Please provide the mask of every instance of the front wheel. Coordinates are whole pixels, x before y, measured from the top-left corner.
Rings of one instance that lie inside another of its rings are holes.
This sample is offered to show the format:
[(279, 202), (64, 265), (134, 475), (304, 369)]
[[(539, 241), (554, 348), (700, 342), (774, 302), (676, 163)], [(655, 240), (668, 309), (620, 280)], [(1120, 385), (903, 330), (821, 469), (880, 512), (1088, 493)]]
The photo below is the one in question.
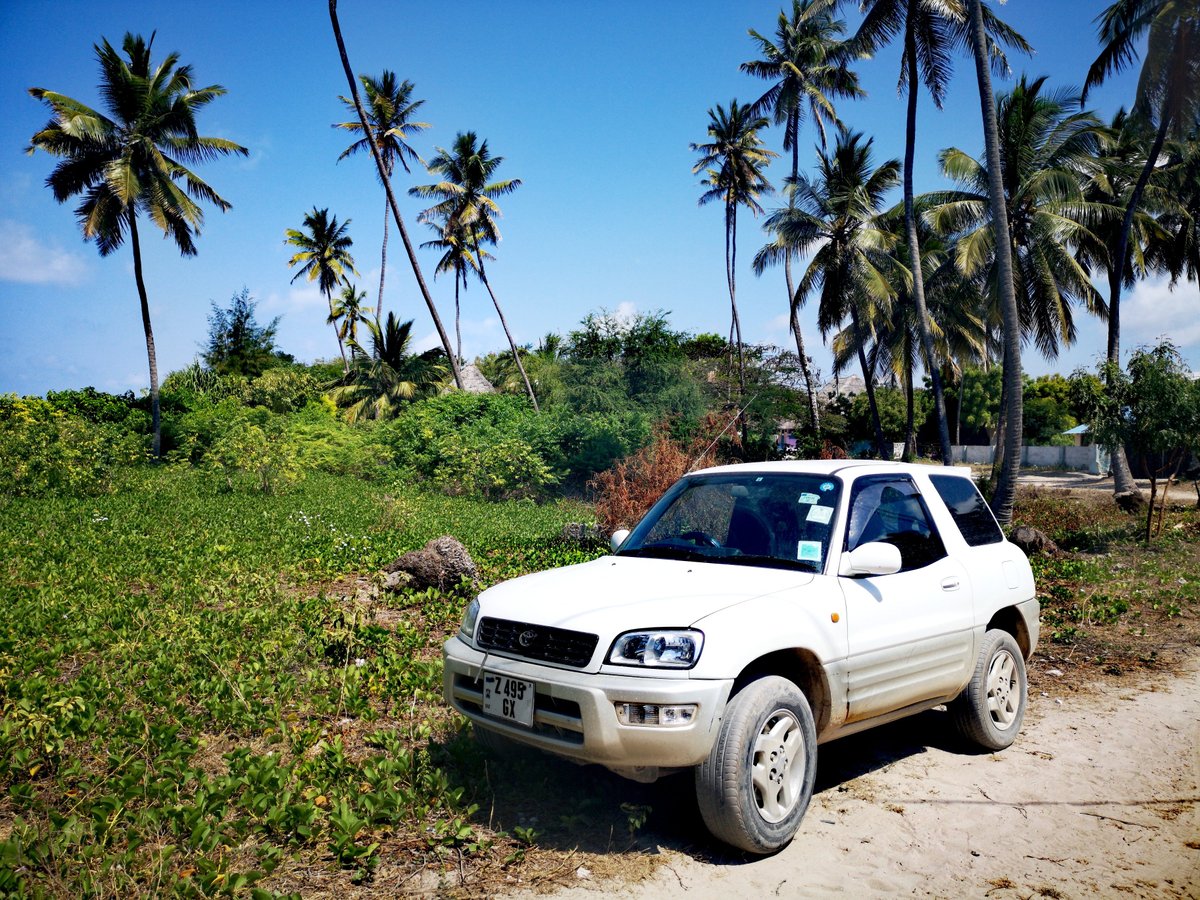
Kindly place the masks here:
[(715, 837), (743, 851), (760, 854), (772, 853), (791, 841), (810, 802), (816, 771), (816, 737), (812, 712), (804, 695), (793, 683), (781, 677), (769, 676), (752, 682), (730, 700), (726, 708), (717, 740), (707, 760), (696, 769), (696, 794), (704, 823)]
[(1001, 750), (1012, 744), (1021, 728), (1027, 700), (1027, 679), (1023, 656), (1013, 637), (1004, 631), (991, 630), (985, 633), (972, 680), (950, 707), (957, 728), (964, 737), (988, 750)]

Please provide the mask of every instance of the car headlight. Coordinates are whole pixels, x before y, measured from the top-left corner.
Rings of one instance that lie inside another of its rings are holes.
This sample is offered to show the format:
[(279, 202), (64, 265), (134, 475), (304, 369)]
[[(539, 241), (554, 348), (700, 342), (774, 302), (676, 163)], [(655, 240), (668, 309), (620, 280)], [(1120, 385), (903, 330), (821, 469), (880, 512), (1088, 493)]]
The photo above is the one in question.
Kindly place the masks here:
[(606, 661), (611, 664), (685, 669), (693, 667), (699, 659), (705, 637), (701, 631), (686, 629), (666, 629), (631, 632), (620, 635), (613, 644)]
[(460, 635), (469, 641), (473, 639), (480, 608), (479, 599), (472, 599), (467, 608), (459, 630)]

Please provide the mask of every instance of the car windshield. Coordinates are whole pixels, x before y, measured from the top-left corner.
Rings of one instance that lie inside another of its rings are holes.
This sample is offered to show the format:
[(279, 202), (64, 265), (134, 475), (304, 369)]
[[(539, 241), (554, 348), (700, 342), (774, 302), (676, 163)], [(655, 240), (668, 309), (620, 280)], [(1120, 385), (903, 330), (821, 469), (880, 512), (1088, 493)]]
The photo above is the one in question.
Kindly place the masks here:
[(691, 476), (674, 485), (643, 519), (618, 551), (618, 555), (677, 559), (736, 565), (755, 565), (821, 572), (828, 554), (835, 510), (842, 485), (835, 477), (812, 474), (749, 472)]

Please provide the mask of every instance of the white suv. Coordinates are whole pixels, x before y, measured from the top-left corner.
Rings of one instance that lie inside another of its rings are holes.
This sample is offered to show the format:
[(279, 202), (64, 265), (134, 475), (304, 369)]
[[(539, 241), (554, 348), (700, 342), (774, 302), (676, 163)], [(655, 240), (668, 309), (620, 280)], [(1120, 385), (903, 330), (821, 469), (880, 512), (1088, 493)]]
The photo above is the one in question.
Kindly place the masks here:
[(1037, 644), (1039, 608), (1028, 560), (1003, 534), (966, 470), (876, 462), (818, 461), (730, 465), (689, 474), (668, 490), (632, 532), (613, 535), (614, 553), (591, 562), (526, 576), (492, 587), (471, 603), (461, 629), (444, 647), (446, 699), (491, 743), (499, 736), (646, 782), (680, 768), (694, 768), (698, 803), (709, 831), (732, 846), (760, 854), (774, 851), (792, 839), (811, 797), (818, 744), (948, 702), (963, 735), (986, 748), (1000, 750), (1016, 739), (1026, 706), (1025, 662)]

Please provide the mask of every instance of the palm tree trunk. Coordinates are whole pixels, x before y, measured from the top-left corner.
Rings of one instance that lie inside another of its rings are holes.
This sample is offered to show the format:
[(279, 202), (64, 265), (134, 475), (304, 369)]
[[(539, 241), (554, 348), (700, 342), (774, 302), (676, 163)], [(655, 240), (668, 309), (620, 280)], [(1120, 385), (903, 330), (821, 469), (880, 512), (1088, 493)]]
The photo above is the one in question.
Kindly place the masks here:
[(162, 457), (160, 394), (155, 344), (152, 328), (147, 294), (144, 282), (141, 254), (134, 207), (131, 203), (128, 210), (128, 218), (130, 230), (130, 239), (133, 256), (135, 280), (139, 296), (140, 306), (146, 344), (149, 370), (152, 424), (152, 455), (156, 460)]
[(390, 182), (386, 176), (387, 169), (361, 103), (354, 74), (349, 62), (336, 11), (337, 0), (328, 0), (331, 23), (345, 75), (359, 120), (384, 185), (386, 196), (420, 290), (436, 328), (444, 350), (449, 358), (456, 386), (462, 390), (462, 380), (460, 368), (425, 281), (398, 207)]
[[(909, 364), (905, 377), (906, 421), (906, 431), (903, 455), (904, 462), (911, 461), (916, 455), (915, 428), (915, 404), (913, 378), (913, 370)], [(944, 457), (942, 465), (949, 465), (949, 460)]]
[(910, 1), (910, 8), (906, 16), (905, 43), (908, 77), (908, 98), (905, 154), (903, 176), (903, 194), (905, 226), (912, 277), (912, 294), (917, 311), (925, 369), (931, 379), (934, 396), (934, 405), (940, 444), (940, 453), (943, 465), (950, 465), (950, 442), (944, 395), (940, 372), (935, 360), (933, 339), (924, 293), (923, 270), (915, 217), (913, 175), (918, 89), (916, 50), (915, 46), (913, 5)]
[[(795, 294), (791, 268), (792, 254), (790, 249), (785, 252), (784, 263), (785, 279), (788, 295), (790, 323), (794, 336), (802, 372), (804, 378), (812, 428), (815, 436), (820, 438), (820, 425), (819, 412), (809, 359), (806, 352), (798, 315), (799, 304)], [(798, 137), (799, 117), (796, 110), (791, 110), (787, 125), (792, 155), (791, 185), (794, 185), (798, 179)]]
[(382, 319), (384, 287), (386, 267), (388, 236), (389, 229), (388, 218), (389, 213), (387, 198), (385, 194), (385, 213), (383, 225), (383, 234), (381, 258), (381, 270), (379, 290), (377, 300), (376, 320)]
[(482, 254), (477, 240), (474, 247), (478, 259), (480, 279), (487, 289), (499, 317), (516, 364), (521, 375), (529, 397), (536, 412), (540, 412), (538, 402), (524, 367), (500, 305), (486, 275)]
[(868, 364), (865, 352), (865, 342), (856, 305), (851, 303), (851, 315), (858, 355), (863, 375), (873, 427), (875, 432), (876, 448), (878, 456), (882, 459), (891, 459), (891, 454), (884, 437), (875, 396), (872, 367)]
[[(1160, 123), (1152, 147), (1132, 192), (1123, 218), (1116, 256), (1109, 264), (1109, 284), (1110, 290), (1107, 347), (1107, 360), (1118, 367), (1120, 363), (1120, 307), (1123, 279), (1133, 219), (1164, 143), (1171, 119), (1170, 112), (1174, 89), (1174, 82), (1170, 82), (1160, 110)], [(1138, 490), (1130, 469), (1123, 445), (1119, 444), (1111, 448), (1111, 463), (1114, 479), (1114, 495)]]
[(991, 501), (991, 507), (1001, 525), (1011, 524), (1020, 461), (1023, 424), (1023, 391), (1020, 348), (1021, 336), (1013, 273), (1012, 243), (1005, 200), (995, 103), (991, 82), (981, 0), (968, 0), (970, 19), (970, 43), (974, 57), (985, 137), (991, 211), (995, 229), (996, 267), (1004, 333), (1005, 355), (1004, 381), (1007, 403), (1004, 440), (1005, 456)]
[(345, 351), (342, 329), (338, 328), (334, 315), (334, 308), (332, 302), (332, 294), (326, 294), (330, 314), (329, 319), (330, 324), (334, 326), (335, 330), (335, 334), (339, 347), (339, 352), (343, 361), (343, 367), (344, 375), (349, 375), (349, 366), (347, 357)]
[[(460, 276), (456, 271), (455, 278), (455, 321), (456, 343), (456, 353), (459, 359), (461, 359), (461, 317), (460, 294)], [(465, 281), (465, 272), (462, 276), (461, 281)]]
[(732, 323), (735, 336), (738, 367), (739, 398), (745, 391), (745, 379), (742, 334), (736, 301), (735, 271), (736, 265), (736, 206), (727, 203), (726, 212), (726, 247), (727, 279), (731, 303)]

